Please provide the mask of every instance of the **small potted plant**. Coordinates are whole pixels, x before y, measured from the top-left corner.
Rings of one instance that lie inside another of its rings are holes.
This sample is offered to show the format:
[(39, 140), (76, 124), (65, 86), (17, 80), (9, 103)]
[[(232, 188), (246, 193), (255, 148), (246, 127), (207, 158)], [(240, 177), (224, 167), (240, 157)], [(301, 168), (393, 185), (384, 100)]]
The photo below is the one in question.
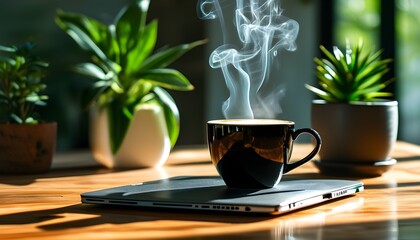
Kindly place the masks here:
[(315, 58), (316, 65), (316, 74), (318, 79), (319, 87), (305, 86), (323, 100), (313, 100), (311, 117), (312, 125), (320, 134), (323, 140), (323, 147), (319, 153), (320, 160), (313, 162), (320, 168), (321, 173), (357, 176), (380, 176), (397, 162), (389, 156), (396, 141), (398, 128), (398, 101), (386, 99), (393, 95), (383, 90), (394, 80), (385, 77), (389, 70), (389, 64), (393, 59), (380, 59), (382, 51), (373, 52), (366, 50), (363, 46), (363, 40), (354, 46), (347, 42), (344, 54), (338, 47), (333, 47), (333, 52), (328, 51), (324, 46), (319, 47), (326, 58)]
[(198, 41), (173, 47), (166, 47), (155, 51), (158, 25), (156, 19), (146, 24), (146, 17), (149, 6), (149, 0), (136, 0), (121, 10), (111, 25), (106, 25), (82, 14), (65, 12), (61, 10), (57, 11), (56, 22), (82, 49), (88, 51), (91, 55), (91, 62), (79, 64), (75, 67), (77, 72), (94, 79), (89, 89), (85, 92), (83, 100), (84, 106), (93, 108), (90, 138), (91, 146), (95, 159), (106, 167), (113, 168), (149, 167), (162, 165), (167, 159), (171, 148), (175, 145), (180, 131), (178, 109), (173, 99), (165, 89), (184, 91), (192, 90), (193, 86), (183, 74), (176, 70), (167, 67), (173, 62), (187, 52), (195, 47), (205, 43), (205, 41)]
[(31, 41), (18, 46), (0, 46), (0, 103), (1, 107), (0, 114), (0, 172), (5, 173), (39, 173), (49, 170), (55, 150), (56, 140), (56, 123), (46, 123), (41, 121), (34, 107), (46, 105), (47, 96), (41, 93), (47, 86), (42, 81), (48, 63), (41, 60), (32, 52), (35, 46)]

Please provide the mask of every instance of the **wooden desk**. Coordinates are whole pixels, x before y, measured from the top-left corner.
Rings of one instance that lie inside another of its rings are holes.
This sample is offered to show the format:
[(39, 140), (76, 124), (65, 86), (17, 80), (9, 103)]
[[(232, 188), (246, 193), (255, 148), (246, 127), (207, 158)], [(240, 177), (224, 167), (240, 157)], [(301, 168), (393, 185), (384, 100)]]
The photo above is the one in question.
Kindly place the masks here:
[[(113, 171), (97, 167), (88, 153), (59, 154), (55, 160), (53, 170), (46, 174), (36, 175), (0, 175), (0, 239), (78, 239), (168, 239), (172, 238), (185, 239), (372, 239), (420, 239), (420, 146), (399, 142), (396, 147), (393, 156), (399, 161), (396, 166), (382, 177), (362, 179), (366, 186), (366, 191), (356, 196), (280, 216), (255, 216), (200, 213), (192, 212), (188, 213), (145, 210), (136, 208), (102, 207), (80, 204), (80, 193), (93, 190), (181, 175), (216, 175), (216, 171), (210, 163), (207, 150), (203, 148), (176, 151), (172, 153), (166, 166), (161, 169), (146, 169)], [(310, 163), (288, 174), (287, 178), (329, 178), (319, 175), (313, 164)], [(309, 146), (305, 145), (296, 145), (294, 159), (304, 155)]]

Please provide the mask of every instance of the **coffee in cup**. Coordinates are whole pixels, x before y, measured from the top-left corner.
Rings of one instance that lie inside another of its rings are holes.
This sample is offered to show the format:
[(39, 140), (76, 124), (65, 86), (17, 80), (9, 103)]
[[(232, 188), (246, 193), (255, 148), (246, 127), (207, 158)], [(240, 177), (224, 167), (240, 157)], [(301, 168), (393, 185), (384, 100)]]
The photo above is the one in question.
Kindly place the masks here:
[[(318, 152), (321, 146), (321, 139), (318, 133), (314, 129), (306, 128), (295, 130), (293, 121), (266, 119), (229, 119), (227, 120), (216, 120), (208, 121), (207, 128), (208, 144), (212, 162), (228, 187), (233, 188), (238, 188), (257, 189), (273, 187), (279, 183), (283, 174), (288, 172), (298, 167), (312, 159)], [(313, 150), (307, 156), (300, 160), (292, 162), (289, 162), (292, 153), (294, 140), (302, 133), (313, 135), (315, 145)]]

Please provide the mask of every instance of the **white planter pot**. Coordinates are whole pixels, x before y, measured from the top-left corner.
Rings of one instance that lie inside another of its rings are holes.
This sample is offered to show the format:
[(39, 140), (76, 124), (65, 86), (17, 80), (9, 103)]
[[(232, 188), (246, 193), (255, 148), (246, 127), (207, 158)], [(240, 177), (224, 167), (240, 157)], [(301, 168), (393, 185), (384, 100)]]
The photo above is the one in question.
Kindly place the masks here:
[(115, 154), (112, 154), (110, 144), (108, 120), (106, 110), (99, 111), (98, 108), (92, 112), (90, 130), (90, 142), (93, 155), (97, 162), (108, 168), (128, 168), (157, 167), (163, 165), (166, 161), (169, 155), (171, 147), (163, 111), (161, 107), (154, 105), (143, 105), (135, 114), (120, 148)]

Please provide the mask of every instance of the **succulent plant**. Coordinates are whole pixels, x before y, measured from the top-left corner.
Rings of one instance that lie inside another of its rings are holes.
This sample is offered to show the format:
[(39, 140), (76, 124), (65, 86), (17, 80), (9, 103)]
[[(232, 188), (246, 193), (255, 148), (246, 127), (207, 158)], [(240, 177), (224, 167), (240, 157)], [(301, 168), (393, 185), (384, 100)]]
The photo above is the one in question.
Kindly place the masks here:
[(121, 10), (112, 24), (106, 25), (94, 19), (79, 13), (73, 13), (57, 10), (56, 23), (84, 50), (88, 51), (91, 55), (91, 62), (78, 64), (75, 69), (79, 73), (95, 79), (84, 95), (82, 102), (88, 107), (93, 105), (108, 109), (108, 121), (112, 123), (109, 129), (112, 153), (116, 153), (120, 147), (130, 123), (138, 106), (142, 104), (154, 104), (159, 106), (163, 109), (171, 143), (173, 147), (179, 135), (179, 113), (174, 101), (166, 89), (182, 91), (188, 91), (194, 88), (187, 78), (179, 71), (168, 66), (184, 54), (194, 48), (205, 43), (203, 40), (171, 47), (165, 47), (155, 51), (157, 36), (158, 22), (154, 20), (147, 24), (146, 20), (150, 0), (135, 0)]
[(345, 52), (343, 53), (338, 47), (334, 46), (332, 52), (328, 51), (322, 44), (320, 48), (325, 58), (315, 58), (316, 68), (316, 75), (318, 80), (319, 88), (306, 84), (305, 87), (327, 102), (348, 102), (360, 101), (367, 102), (374, 101), (378, 98), (391, 97), (392, 93), (383, 91), (394, 79), (386, 79), (385, 76), (389, 71), (389, 64), (393, 59), (380, 59), (383, 49), (375, 52), (367, 50), (363, 47), (363, 41), (359, 41), (353, 48), (347, 40)]
[(21, 124), (37, 124), (39, 121), (39, 116), (34, 110), (36, 106), (42, 106), (46, 105), (46, 101), (48, 96), (40, 93), (47, 87), (41, 80), (45, 76), (44, 72), (49, 65), (48, 63), (41, 60), (32, 53), (36, 45), (30, 41), (18, 46), (6, 46), (0, 45), (0, 121)]

